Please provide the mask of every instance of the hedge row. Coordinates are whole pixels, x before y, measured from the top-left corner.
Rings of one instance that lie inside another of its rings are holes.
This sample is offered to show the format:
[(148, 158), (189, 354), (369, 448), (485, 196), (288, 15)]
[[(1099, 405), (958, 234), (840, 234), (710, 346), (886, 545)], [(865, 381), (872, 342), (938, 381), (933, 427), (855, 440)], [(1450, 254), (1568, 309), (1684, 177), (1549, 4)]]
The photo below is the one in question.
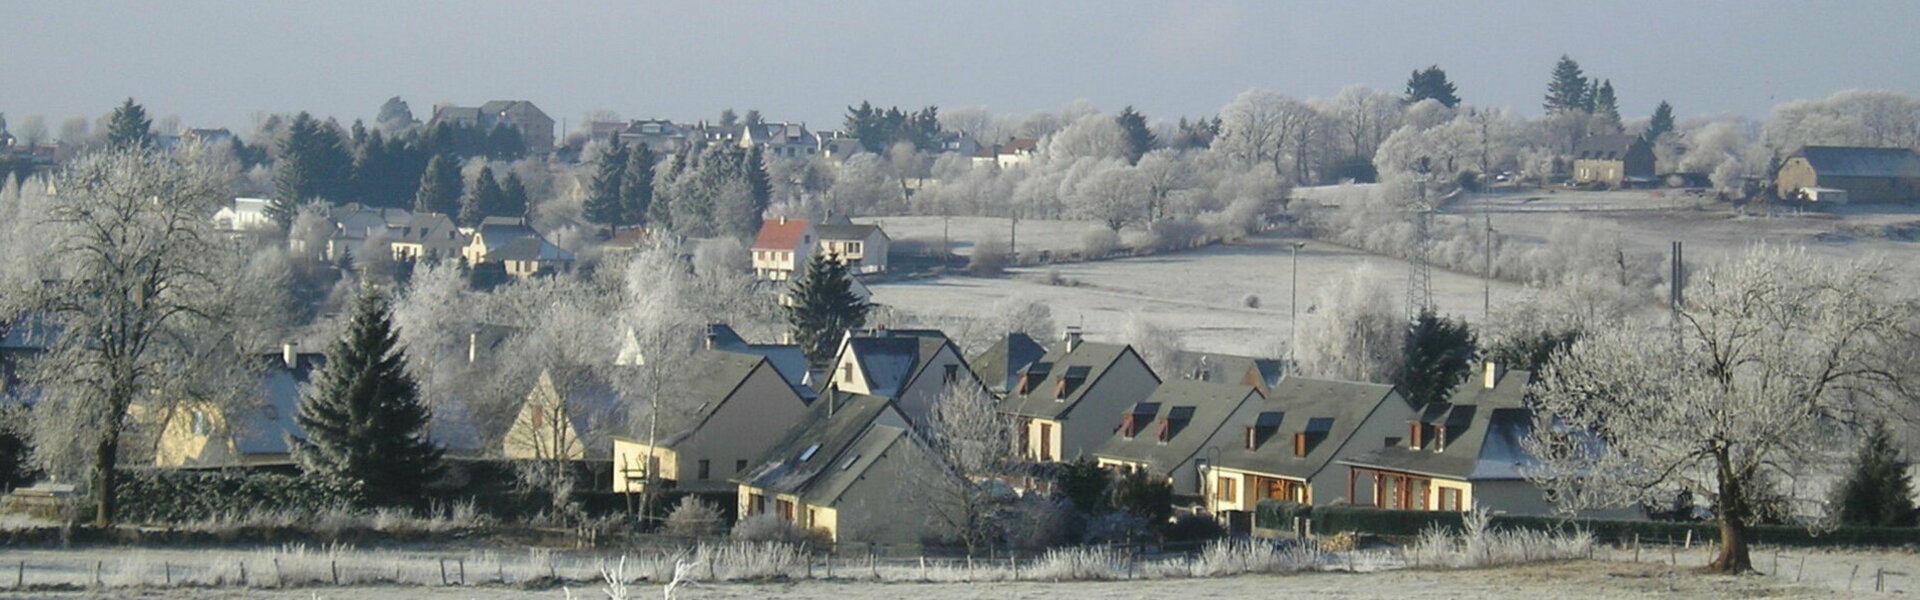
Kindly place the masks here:
[(330, 484), (319, 479), (262, 471), (191, 471), (164, 469), (138, 469), (120, 472), (118, 517), (126, 521), (151, 523), (202, 520), (224, 515), (246, 514), (264, 508), (311, 513), (356, 506), (362, 501), (357, 487)]
[[(1393, 510), (1349, 506), (1308, 506), (1287, 502), (1268, 500), (1258, 504), (1255, 515), (1255, 526), (1263, 528), (1291, 531), (1297, 517), (1311, 518), (1313, 531), (1322, 533), (1347, 531), (1381, 536), (1414, 536), (1431, 527), (1462, 528), (1462, 512)], [(1590, 531), (1602, 542), (1678, 543), (1691, 535), (1696, 542), (1719, 539), (1718, 526), (1712, 522), (1687, 522), (1628, 520), (1575, 519), (1533, 516), (1495, 515), (1490, 522), (1494, 529), (1523, 529), (1550, 531), (1578, 528)], [(1900, 546), (1920, 543), (1920, 528), (1842, 527), (1833, 530), (1817, 531), (1795, 526), (1757, 525), (1749, 528), (1749, 539), (1756, 543), (1792, 546)]]

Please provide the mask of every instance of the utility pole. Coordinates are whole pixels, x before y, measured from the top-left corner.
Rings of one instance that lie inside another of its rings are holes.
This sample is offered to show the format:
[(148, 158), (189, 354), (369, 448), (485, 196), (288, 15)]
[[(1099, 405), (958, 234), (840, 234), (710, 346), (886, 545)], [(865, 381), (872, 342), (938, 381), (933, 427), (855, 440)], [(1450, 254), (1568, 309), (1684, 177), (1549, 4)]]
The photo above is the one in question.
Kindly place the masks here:
[(1483, 274), (1483, 318), (1491, 323), (1490, 294), (1490, 286), (1494, 276), (1493, 267), (1493, 239), (1494, 231), (1491, 226), (1490, 213), (1483, 213), (1485, 238), (1484, 243), (1485, 247), (1484, 252), (1485, 266)]
[(1298, 270), (1298, 251), (1305, 246), (1305, 242), (1291, 242), (1290, 246), (1292, 263), (1292, 275), (1290, 285), (1290, 293), (1289, 330), (1290, 336), (1287, 359), (1287, 373), (1293, 373), (1296, 368), (1295, 364), (1297, 353), (1297, 292)]
[(1012, 261), (1015, 266), (1019, 266), (1017, 246), (1017, 229), (1018, 217), (1015, 213), (1011, 218), (1010, 223), (1009, 246), (1009, 254)]

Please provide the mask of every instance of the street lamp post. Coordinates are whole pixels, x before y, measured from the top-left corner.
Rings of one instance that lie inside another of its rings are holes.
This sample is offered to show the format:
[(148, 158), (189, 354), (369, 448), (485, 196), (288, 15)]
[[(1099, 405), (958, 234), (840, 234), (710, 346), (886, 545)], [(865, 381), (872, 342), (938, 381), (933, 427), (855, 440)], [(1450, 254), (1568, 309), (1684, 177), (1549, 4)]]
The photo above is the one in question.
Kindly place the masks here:
[(1298, 270), (1298, 251), (1305, 246), (1305, 242), (1290, 242), (1291, 266), (1290, 297), (1289, 330), (1290, 336), (1287, 360), (1287, 372), (1292, 373), (1296, 370), (1297, 324), (1297, 292)]

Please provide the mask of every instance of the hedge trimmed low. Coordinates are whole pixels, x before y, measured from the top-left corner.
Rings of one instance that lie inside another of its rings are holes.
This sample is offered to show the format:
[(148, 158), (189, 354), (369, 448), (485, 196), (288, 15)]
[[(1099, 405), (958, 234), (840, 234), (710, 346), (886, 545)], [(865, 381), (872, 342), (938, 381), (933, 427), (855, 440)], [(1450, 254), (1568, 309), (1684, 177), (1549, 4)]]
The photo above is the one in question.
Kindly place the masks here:
[(118, 518), (132, 522), (157, 523), (202, 520), (224, 515), (242, 515), (264, 509), (315, 513), (332, 509), (357, 507), (362, 500), (357, 487), (331, 484), (318, 479), (263, 471), (194, 471), (163, 469), (136, 469), (120, 471), (118, 490), (121, 501), (116, 511)]
[[(1314, 532), (1327, 533), (1347, 531), (1381, 536), (1414, 536), (1431, 527), (1460, 529), (1464, 514), (1457, 512), (1397, 510), (1350, 506), (1307, 506), (1294, 503), (1270, 500), (1259, 502), (1255, 512), (1255, 526), (1290, 531), (1297, 517), (1311, 518)], [(1679, 543), (1691, 534), (1696, 543), (1719, 539), (1719, 528), (1714, 522), (1690, 522), (1578, 519), (1533, 516), (1493, 515), (1490, 525), (1496, 529), (1526, 529), (1544, 531), (1557, 531), (1577, 528), (1589, 531), (1601, 542)], [(1815, 531), (1803, 527), (1779, 525), (1755, 525), (1748, 528), (1749, 538), (1753, 543), (1792, 546), (1900, 546), (1920, 544), (1920, 528), (1842, 527), (1827, 531)]]

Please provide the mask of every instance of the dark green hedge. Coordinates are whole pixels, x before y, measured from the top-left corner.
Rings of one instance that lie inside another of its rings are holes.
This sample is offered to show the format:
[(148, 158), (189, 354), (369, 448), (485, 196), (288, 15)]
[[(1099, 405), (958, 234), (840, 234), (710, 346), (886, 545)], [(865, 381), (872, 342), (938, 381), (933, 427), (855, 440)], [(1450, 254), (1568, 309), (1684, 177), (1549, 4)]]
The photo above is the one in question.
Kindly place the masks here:
[(118, 517), (125, 521), (150, 523), (192, 521), (224, 515), (242, 515), (261, 510), (313, 512), (358, 506), (361, 499), (357, 489), (350, 486), (331, 485), (320, 480), (262, 471), (193, 471), (166, 469), (137, 469), (120, 472)]
[[(1460, 528), (1463, 514), (1457, 512), (1389, 510), (1354, 506), (1305, 506), (1288, 502), (1263, 501), (1256, 507), (1255, 526), (1290, 531), (1295, 517), (1311, 518), (1315, 533), (1350, 532), (1388, 536), (1415, 536), (1430, 527)], [(1639, 541), (1644, 544), (1679, 543), (1691, 533), (1695, 543), (1718, 539), (1718, 526), (1712, 522), (1691, 522), (1573, 519), (1533, 516), (1494, 515), (1491, 522), (1493, 529), (1523, 529), (1554, 531), (1578, 528), (1590, 531), (1602, 542), (1621, 543)], [(1803, 527), (1775, 525), (1756, 525), (1748, 530), (1754, 543), (1793, 546), (1899, 546), (1920, 543), (1920, 528), (1843, 527), (1830, 531), (1813, 531)]]

